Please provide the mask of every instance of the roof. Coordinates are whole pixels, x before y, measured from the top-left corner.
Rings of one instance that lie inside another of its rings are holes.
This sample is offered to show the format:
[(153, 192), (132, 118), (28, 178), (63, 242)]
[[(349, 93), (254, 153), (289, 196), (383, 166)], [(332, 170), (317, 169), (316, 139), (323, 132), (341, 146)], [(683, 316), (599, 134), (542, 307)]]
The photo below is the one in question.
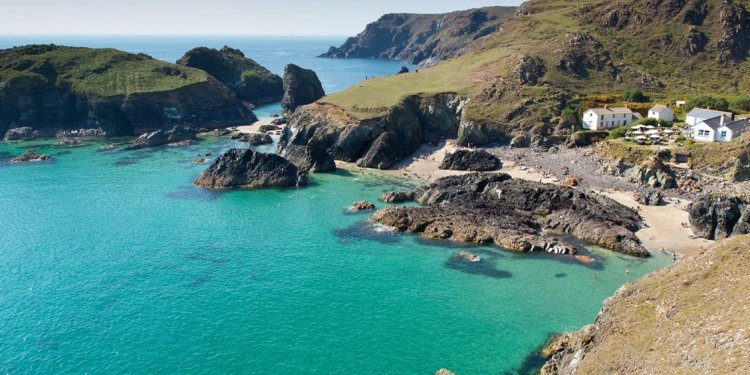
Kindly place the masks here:
[(725, 125), (731, 124), (733, 122), (732, 119), (727, 116), (719, 116), (704, 120), (702, 123), (710, 127), (715, 130)]
[(688, 116), (704, 119), (708, 119), (717, 118), (723, 115), (733, 119), (733, 114), (730, 112), (726, 112), (707, 109), (697, 108), (692, 109), (687, 115)]
[(738, 130), (742, 130), (748, 128), (749, 125), (750, 127), (750, 123), (747, 119), (743, 119), (741, 120), (740, 120), (728, 123), (725, 123), (724, 127), (725, 126), (731, 130), (733, 132), (737, 132)]
[(665, 105), (657, 104), (658, 105), (654, 105), (649, 111), (658, 113), (663, 111), (667, 109), (671, 109)]
[(641, 119), (644, 117), (641, 114), (636, 112), (637, 113), (633, 113), (633, 117), (637, 119)]
[(613, 107), (611, 108), (608, 107), (604, 108), (592, 108), (588, 110), (591, 111), (598, 115), (602, 115), (623, 114), (630, 114), (634, 113), (628, 108), (624, 107)]

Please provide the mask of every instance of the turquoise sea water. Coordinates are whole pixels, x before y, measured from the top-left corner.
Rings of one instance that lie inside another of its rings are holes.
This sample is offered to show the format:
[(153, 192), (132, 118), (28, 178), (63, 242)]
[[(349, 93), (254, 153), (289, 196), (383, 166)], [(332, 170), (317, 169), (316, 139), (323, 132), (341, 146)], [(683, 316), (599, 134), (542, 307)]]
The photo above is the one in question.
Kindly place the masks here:
[[(662, 257), (645, 261), (594, 250), (597, 266), (586, 266), (544, 254), (517, 254), (492, 248), (472, 248), (487, 260), (483, 266), (462, 266), (451, 263), (451, 256), (461, 249), (441, 243), (425, 243), (414, 236), (379, 233), (367, 224), (367, 214), (348, 214), (345, 210), (355, 199), (375, 200), (382, 191), (411, 184), (373, 172), (313, 175), (311, 187), (303, 189), (214, 192), (199, 189), (190, 184), (204, 167), (192, 164), (193, 158), (208, 151), (217, 153), (236, 144), (231, 140), (211, 138), (191, 147), (122, 152), (97, 150), (100, 145), (71, 149), (47, 147), (48, 142), (0, 145), (0, 373), (159, 373), (358, 374), (362, 373), (429, 374), (444, 366), (462, 374), (517, 373), (527, 358), (553, 332), (575, 329), (592, 321), (604, 300), (624, 283), (667, 263)], [(31, 147), (54, 156), (53, 162), (11, 166), (7, 160)]]

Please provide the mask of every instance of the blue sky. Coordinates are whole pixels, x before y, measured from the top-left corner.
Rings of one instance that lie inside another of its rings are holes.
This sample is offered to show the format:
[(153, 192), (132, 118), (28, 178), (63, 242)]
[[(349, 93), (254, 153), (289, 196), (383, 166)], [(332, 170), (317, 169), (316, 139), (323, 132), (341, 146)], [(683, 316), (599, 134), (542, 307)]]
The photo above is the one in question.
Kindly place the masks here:
[(78, 0), (0, 0), (0, 10), (3, 16), (0, 25), (0, 34), (81, 35), (139, 34), (144, 35), (351, 35), (362, 30), (365, 25), (383, 14), (392, 12), (437, 13), (483, 6), (504, 5), (518, 5), (522, 0), (380, 0), (363, 2), (347, 0), (265, 0)]

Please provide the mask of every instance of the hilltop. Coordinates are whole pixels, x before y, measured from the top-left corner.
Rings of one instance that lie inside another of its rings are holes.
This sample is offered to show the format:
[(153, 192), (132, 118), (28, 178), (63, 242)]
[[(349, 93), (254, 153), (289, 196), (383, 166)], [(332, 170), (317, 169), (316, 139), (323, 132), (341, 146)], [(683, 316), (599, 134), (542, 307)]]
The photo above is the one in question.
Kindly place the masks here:
[(713, 374), (747, 373), (750, 369), (750, 353), (747, 349), (750, 343), (746, 329), (750, 323), (750, 294), (747, 289), (750, 278), (750, 236), (740, 236), (725, 241), (695, 256), (684, 259), (672, 267), (656, 272), (622, 288), (606, 303), (593, 324), (579, 331), (562, 335), (552, 341), (545, 351), (551, 358), (542, 370), (542, 374), (584, 374), (629, 373)]
[(52, 136), (59, 130), (101, 127), (108, 135), (132, 135), (167, 127), (171, 124), (178, 123), (210, 127), (241, 123), (254, 120), (255, 116), (222, 84), (204, 71), (163, 62), (142, 54), (133, 54), (111, 49), (80, 48), (51, 45), (30, 45), (0, 51), (0, 134), (11, 128), (31, 126), (43, 136)]
[[(580, 121), (561, 118), (564, 109), (572, 107), (574, 114), (590, 105), (624, 102), (620, 94), (636, 87), (655, 100), (669, 101), (699, 94), (716, 94), (730, 98), (750, 90), (750, 65), (746, 58), (750, 45), (750, 26), (746, 0), (678, 0), (650, 1), (533, 0), (525, 3), (496, 31), (471, 43), (459, 57), (416, 72), (366, 81), (345, 91), (327, 96), (297, 116), (307, 118), (327, 119), (314, 125), (327, 128), (324, 147), (339, 154), (341, 144), (327, 133), (344, 134), (341, 128), (357, 124), (370, 128), (375, 124), (382, 129), (391, 129), (406, 121), (403, 112), (410, 113), (409, 128), (409, 133), (418, 143), (431, 140), (425, 129), (436, 127), (414, 102), (432, 101), (447, 94), (463, 97), (465, 104), (456, 115), (460, 123), (455, 132), (443, 133), (448, 137), (457, 137), (461, 144), (484, 144), (496, 141), (507, 141), (520, 134), (544, 143), (557, 136), (567, 136), (580, 128)], [(368, 153), (366, 148), (347, 156), (354, 160)], [(307, 134), (317, 148), (321, 146), (314, 134)], [(293, 119), (291, 123), (303, 127), (311, 127)], [(373, 142), (381, 133), (373, 133), (368, 141)]]
[(378, 20), (366, 26), (365, 30), (358, 35), (350, 38), (340, 47), (331, 47), (329, 51), (320, 56), (330, 58), (371, 58), (400, 60), (412, 64), (428, 65), (455, 57), (465, 52), (469, 44), (500, 29), (504, 21), (514, 15), (517, 7), (488, 7), (484, 8), (453, 12), (445, 14), (386, 14)]

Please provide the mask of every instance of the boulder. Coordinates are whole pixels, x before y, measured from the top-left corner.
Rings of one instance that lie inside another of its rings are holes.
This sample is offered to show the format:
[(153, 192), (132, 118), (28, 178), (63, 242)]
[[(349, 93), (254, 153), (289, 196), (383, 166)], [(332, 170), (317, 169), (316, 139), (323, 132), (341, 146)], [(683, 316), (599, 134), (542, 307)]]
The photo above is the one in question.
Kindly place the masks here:
[(307, 173), (298, 170), (296, 166), (287, 160), (275, 154), (264, 154), (248, 149), (232, 149), (216, 159), (195, 183), (199, 186), (209, 188), (248, 188), (271, 187), (295, 187), (307, 185)]
[(509, 145), (514, 148), (527, 148), (531, 146), (531, 137), (530, 137), (526, 134), (518, 134), (512, 138)]
[(256, 133), (251, 135), (249, 140), (250, 144), (257, 146), (258, 145), (262, 145), (273, 144), (273, 140), (271, 136), (267, 133)]
[(8, 130), (5, 134), (3, 139), (6, 141), (24, 141), (36, 139), (39, 133), (35, 131), (30, 127), (18, 127), (20, 128), (15, 128)]
[(195, 141), (196, 136), (196, 132), (193, 128), (181, 125), (178, 125), (166, 131), (161, 129), (153, 132), (143, 134), (135, 140), (131, 146), (127, 147), (127, 149), (138, 149), (158, 146), (189, 141)]
[(273, 125), (263, 125), (259, 126), (258, 130), (263, 133), (269, 132), (271, 131), (275, 131), (281, 129), (277, 126), (272, 124)]
[(641, 191), (636, 194), (636, 200), (639, 204), (647, 206), (659, 206), (664, 204), (663, 195), (660, 191), (646, 190), (648, 191)]
[(325, 96), (322, 85), (315, 72), (311, 70), (305, 69), (293, 64), (290, 64), (285, 67), (283, 82), (284, 93), (281, 105), (285, 112), (294, 112), (295, 109), (301, 106), (312, 103)]
[(277, 126), (284, 125), (288, 123), (288, 118), (285, 116), (277, 118), (276, 118), (271, 121), (271, 124)]
[(629, 167), (625, 159), (621, 158), (616, 161), (605, 163), (602, 167), (600, 171), (602, 174), (614, 176), (621, 176)]
[[(513, 179), (506, 174), (475, 174), (441, 178), (434, 183), (404, 193), (399, 198), (411, 198), (423, 207), (387, 207), (379, 210), (370, 217), (372, 221), (406, 232), (420, 233), (422, 237), (430, 239), (442, 239), (466, 243), (491, 244), (511, 250), (526, 252), (536, 251), (576, 255), (576, 244), (567, 239), (555, 237), (549, 233), (563, 233), (617, 252), (645, 258), (649, 254), (635, 234), (640, 228), (640, 218), (637, 212), (601, 195), (549, 184)], [(392, 194), (384, 198), (394, 198)]]
[(375, 205), (369, 202), (365, 201), (357, 201), (359, 202), (354, 202), (349, 208), (350, 211), (370, 211), (375, 209)]
[(455, 373), (447, 369), (443, 368), (436, 372), (436, 375), (456, 375)]
[(33, 150), (30, 150), (22, 155), (15, 158), (11, 159), (11, 163), (18, 163), (33, 162), (46, 161), (51, 159), (51, 156), (39, 153)]
[(473, 151), (461, 149), (446, 155), (440, 166), (440, 169), (448, 170), (467, 171), (494, 171), (502, 168), (502, 162), (495, 156), (484, 150)]
[(199, 158), (195, 158), (193, 162), (196, 164), (202, 164), (206, 162), (206, 159), (202, 157), (197, 157)]
[(386, 203), (401, 203), (413, 200), (414, 196), (410, 192), (398, 191), (393, 192), (386, 192), (382, 194), (379, 200)]
[(574, 175), (573, 176), (569, 176), (564, 179), (562, 183), (563, 186), (570, 187), (575, 187), (579, 186), (582, 180), (582, 177)]
[(402, 66), (398, 72), (397, 74), (406, 74), (410, 72), (409, 68), (405, 66)]
[(659, 157), (655, 155), (648, 159), (641, 165), (633, 169), (630, 175), (631, 182), (642, 184), (652, 188), (672, 189), (677, 187), (675, 174), (669, 166), (664, 164)]

